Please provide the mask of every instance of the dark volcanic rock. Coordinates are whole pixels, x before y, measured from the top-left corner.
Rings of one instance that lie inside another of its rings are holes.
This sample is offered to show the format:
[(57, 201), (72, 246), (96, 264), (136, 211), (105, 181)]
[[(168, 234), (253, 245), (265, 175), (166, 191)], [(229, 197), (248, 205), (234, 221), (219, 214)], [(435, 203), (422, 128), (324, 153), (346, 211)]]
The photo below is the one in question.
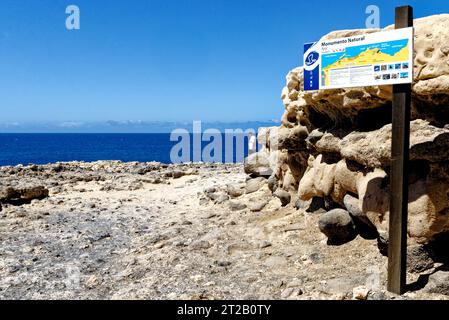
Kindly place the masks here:
[(334, 209), (322, 215), (319, 220), (319, 227), (320, 231), (328, 237), (328, 243), (331, 245), (340, 245), (348, 242), (354, 239), (357, 235), (354, 223), (350, 215), (346, 210), (340, 209)]

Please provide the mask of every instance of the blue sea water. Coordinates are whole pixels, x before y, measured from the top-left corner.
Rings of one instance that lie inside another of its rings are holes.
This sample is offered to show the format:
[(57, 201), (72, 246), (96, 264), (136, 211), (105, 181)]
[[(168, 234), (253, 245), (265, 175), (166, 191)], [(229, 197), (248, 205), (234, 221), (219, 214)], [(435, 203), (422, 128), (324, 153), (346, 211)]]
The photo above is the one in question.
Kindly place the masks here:
[[(0, 166), (23, 164), (42, 164), (71, 161), (81, 161), (90, 162), (100, 160), (120, 160), (125, 162), (134, 161), (146, 162), (155, 161), (171, 164), (170, 153), (172, 149), (179, 141), (170, 141), (170, 134), (166, 133), (142, 134), (7, 134), (0, 134)], [(237, 146), (237, 137), (230, 135), (222, 134), (222, 153), (221, 162), (241, 162), (248, 153), (247, 144), (247, 138), (244, 138), (244, 149), (242, 153)], [(230, 152), (232, 152), (232, 161), (225, 157), (225, 139), (230, 139), (234, 142)], [(190, 133), (190, 155), (192, 155), (194, 137)], [(209, 144), (209, 141), (202, 141), (202, 148)]]

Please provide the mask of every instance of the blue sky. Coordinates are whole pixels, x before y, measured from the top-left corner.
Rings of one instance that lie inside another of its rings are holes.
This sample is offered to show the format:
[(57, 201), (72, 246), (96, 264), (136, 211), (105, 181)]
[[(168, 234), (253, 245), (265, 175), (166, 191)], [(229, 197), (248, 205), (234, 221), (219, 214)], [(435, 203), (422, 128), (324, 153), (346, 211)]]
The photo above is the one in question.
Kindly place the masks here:
[[(365, 8), (372, 3), (381, 8), (381, 26), (393, 23), (394, 6), (408, 4), (414, 5), (416, 17), (449, 12), (449, 2), (437, 0), (419, 1), (365, 1), (343, 0), (336, 1), (228, 0), (69, 0), (0, 0), (0, 122), (137, 120), (152, 121), (156, 120), (187, 121), (194, 119), (208, 121), (234, 121), (279, 119), (283, 111), (280, 94), (287, 71), (300, 64), (302, 44), (319, 39), (323, 35), (335, 29), (365, 28)], [(79, 5), (81, 12), (81, 31), (68, 31), (65, 27), (65, 7), (71, 4)]]

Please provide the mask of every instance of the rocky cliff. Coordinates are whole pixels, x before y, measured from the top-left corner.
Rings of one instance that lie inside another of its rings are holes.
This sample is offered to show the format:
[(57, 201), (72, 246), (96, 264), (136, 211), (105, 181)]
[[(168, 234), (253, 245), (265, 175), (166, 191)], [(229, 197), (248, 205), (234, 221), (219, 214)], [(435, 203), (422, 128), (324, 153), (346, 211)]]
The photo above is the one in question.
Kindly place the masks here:
[[(261, 172), (270, 173), (269, 181), (271, 190), (277, 195), (282, 190), (290, 194), (292, 203), (299, 207), (312, 211), (322, 208), (323, 215), (319, 227), (329, 238), (330, 242), (344, 243), (354, 238), (355, 234), (378, 240), (380, 244), (385, 243), (388, 225), (390, 188), (389, 184), (391, 136), (391, 110), (392, 90), (391, 86), (355, 88), (307, 92), (303, 91), (303, 69), (299, 66), (288, 73), (285, 86), (282, 91), (282, 98), (285, 109), (280, 127), (264, 128), (259, 132), (259, 141), (264, 147), (259, 153), (247, 159), (246, 172), (258, 176)], [(409, 219), (408, 232), (412, 243), (428, 244), (437, 236), (449, 230), (449, 20), (449, 13), (415, 20), (415, 35), (413, 99), (411, 129), (409, 195)], [(325, 36), (322, 40), (357, 35), (380, 30), (346, 30), (333, 32)]]

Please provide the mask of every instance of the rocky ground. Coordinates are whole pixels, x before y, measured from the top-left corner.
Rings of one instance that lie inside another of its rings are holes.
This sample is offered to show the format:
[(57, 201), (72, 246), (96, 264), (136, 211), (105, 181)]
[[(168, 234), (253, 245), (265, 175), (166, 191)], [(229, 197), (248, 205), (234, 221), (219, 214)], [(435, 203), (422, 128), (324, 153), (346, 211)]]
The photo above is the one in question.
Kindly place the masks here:
[(438, 265), (422, 274), (409, 274), (410, 292), (401, 297), (385, 292), (387, 258), (380, 254), (376, 241), (365, 240), (360, 237), (342, 246), (328, 246), (326, 236), (318, 231), (319, 214), (297, 209), (291, 204), (282, 207), (282, 195), (273, 197), (264, 178), (248, 179), (241, 165), (190, 164), (169, 166), (156, 163), (97, 162), (93, 163), (66, 163), (41, 166), (0, 167), (0, 299), (354, 299), (442, 299), (448, 291), (447, 273)]

